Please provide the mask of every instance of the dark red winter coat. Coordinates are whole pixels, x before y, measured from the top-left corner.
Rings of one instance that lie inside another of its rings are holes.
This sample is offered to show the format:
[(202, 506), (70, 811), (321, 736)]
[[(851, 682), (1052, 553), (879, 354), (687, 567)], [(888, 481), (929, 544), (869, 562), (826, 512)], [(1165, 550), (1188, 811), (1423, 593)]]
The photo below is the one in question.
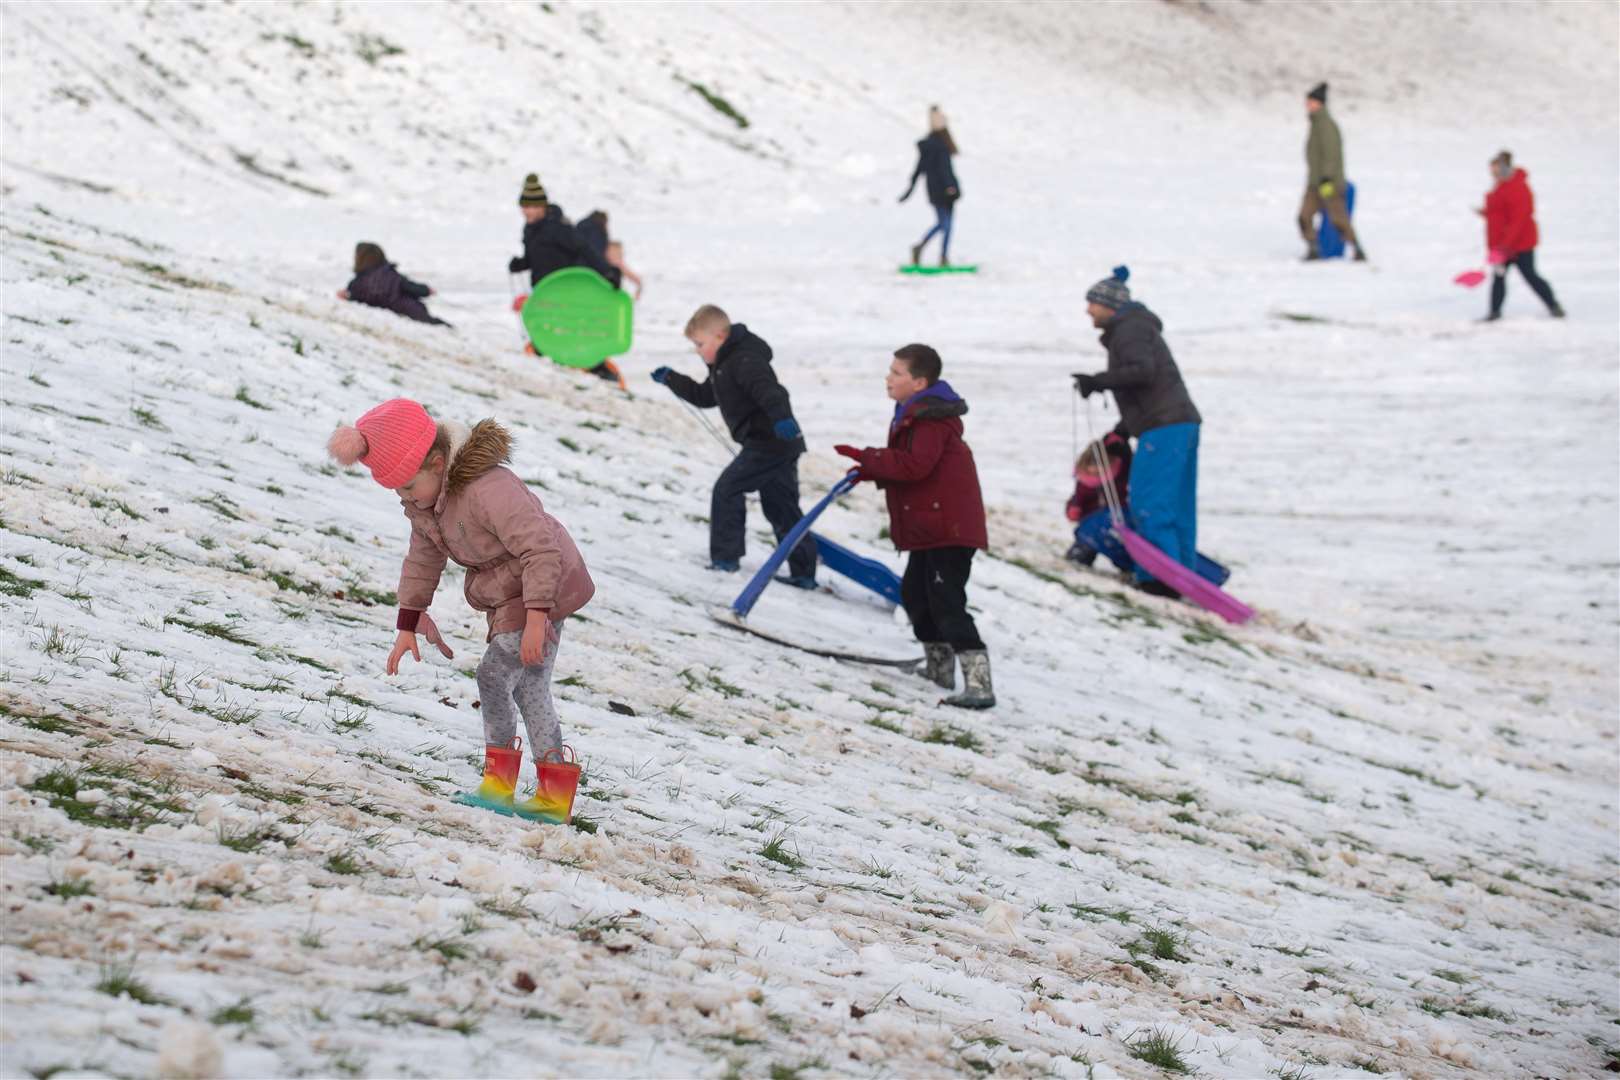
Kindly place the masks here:
[(863, 479), (874, 481), (885, 492), (890, 518), (890, 537), (899, 551), (908, 551), (950, 547), (987, 548), (985, 512), (972, 451), (962, 438), (967, 404), (943, 382), (937, 382), (905, 404), (892, 424), (886, 448), (864, 448), (858, 461)]
[(1538, 230), (1534, 218), (1534, 198), (1528, 183), (1528, 174), (1523, 168), (1515, 170), (1509, 178), (1500, 182), (1486, 197), (1485, 210), (1488, 249), (1503, 251), (1508, 258), (1536, 249), (1539, 239)]

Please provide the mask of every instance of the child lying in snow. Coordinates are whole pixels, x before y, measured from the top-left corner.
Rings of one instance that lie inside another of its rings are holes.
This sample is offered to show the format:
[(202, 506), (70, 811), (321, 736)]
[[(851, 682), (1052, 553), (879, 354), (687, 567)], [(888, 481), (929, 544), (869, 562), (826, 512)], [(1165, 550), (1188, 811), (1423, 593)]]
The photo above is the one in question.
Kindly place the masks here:
[(421, 300), (434, 294), (429, 286), (407, 279), (389, 262), (380, 246), (365, 241), (356, 245), (354, 260), (355, 276), (346, 288), (336, 293), (339, 298), (394, 311), (416, 321), (445, 326), (449, 324), (431, 315)]
[[(405, 652), (421, 661), (415, 635), (419, 629), (448, 659), (452, 654), (427, 611), (448, 558), (467, 568), (463, 592), (470, 606), (488, 614), (488, 648), (477, 669), (486, 746), (484, 779), (477, 791), (457, 796), (457, 801), (553, 822), (568, 821), (579, 771), (545, 764), (548, 756), (563, 759), (560, 726), (549, 688), (563, 620), (589, 602), (595, 588), (580, 553), (563, 525), (545, 511), (540, 501), (504, 463), (509, 459), (511, 436), (492, 419), (468, 427), (450, 422), (436, 423), (416, 401), (395, 398), (371, 409), (352, 426), (340, 426), (328, 442), (329, 453), (342, 464), (363, 463), (380, 485), (395, 490), (412, 528), (399, 586), (398, 636), (387, 662), (387, 674), (394, 675)], [(516, 738), (516, 717), (522, 715), (541, 783), (533, 798), (513, 805), (521, 761), (521, 740)]]

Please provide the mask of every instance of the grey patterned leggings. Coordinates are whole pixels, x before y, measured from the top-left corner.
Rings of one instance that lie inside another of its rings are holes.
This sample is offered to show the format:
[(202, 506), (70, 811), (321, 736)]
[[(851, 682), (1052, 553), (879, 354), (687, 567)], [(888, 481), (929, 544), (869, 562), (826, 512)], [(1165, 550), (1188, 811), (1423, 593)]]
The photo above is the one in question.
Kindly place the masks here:
[(559, 641), (547, 643), (541, 662), (532, 666), (524, 666), (520, 659), (521, 632), (516, 631), (495, 635), (476, 670), (487, 745), (509, 747), (516, 733), (517, 718), (520, 713), (526, 727), (529, 752), (533, 760), (541, 760), (548, 749), (561, 749), (560, 722), (551, 696), (550, 684), (562, 627), (556, 626)]

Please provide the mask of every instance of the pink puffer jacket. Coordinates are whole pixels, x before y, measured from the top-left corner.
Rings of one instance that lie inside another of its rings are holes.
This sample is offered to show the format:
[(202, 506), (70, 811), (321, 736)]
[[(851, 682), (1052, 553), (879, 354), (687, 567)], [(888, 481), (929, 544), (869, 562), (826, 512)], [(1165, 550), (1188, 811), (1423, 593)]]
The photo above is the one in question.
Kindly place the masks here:
[(528, 609), (543, 610), (556, 623), (583, 607), (594, 594), (594, 585), (582, 557), (564, 526), (543, 509), (542, 503), (503, 462), (509, 460), (511, 439), (507, 431), (491, 419), (477, 423), (458, 446), (453, 433), (450, 460), (443, 486), (433, 509), (421, 509), (407, 499), (400, 500), (413, 527), (397, 593), (402, 613), (428, 609), (448, 558), (467, 568), (464, 591), (469, 605), (488, 614), (489, 636), (524, 629)]

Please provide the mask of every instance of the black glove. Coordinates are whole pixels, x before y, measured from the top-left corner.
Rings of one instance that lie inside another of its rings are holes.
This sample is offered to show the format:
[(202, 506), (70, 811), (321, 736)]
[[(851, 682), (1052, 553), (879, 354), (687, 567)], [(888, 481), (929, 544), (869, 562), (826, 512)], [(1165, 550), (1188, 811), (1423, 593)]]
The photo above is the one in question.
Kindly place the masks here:
[(1072, 376), (1075, 388), (1083, 398), (1088, 398), (1092, 394), (1105, 389), (1100, 382), (1100, 376), (1081, 373), (1074, 373)]
[(1111, 433), (1124, 441), (1127, 447), (1129, 446), (1130, 432), (1123, 418), (1115, 427)]
[(514, 273), (519, 272), (525, 268), (521, 257), (514, 257), (509, 262), (508, 267), (509, 273)]

